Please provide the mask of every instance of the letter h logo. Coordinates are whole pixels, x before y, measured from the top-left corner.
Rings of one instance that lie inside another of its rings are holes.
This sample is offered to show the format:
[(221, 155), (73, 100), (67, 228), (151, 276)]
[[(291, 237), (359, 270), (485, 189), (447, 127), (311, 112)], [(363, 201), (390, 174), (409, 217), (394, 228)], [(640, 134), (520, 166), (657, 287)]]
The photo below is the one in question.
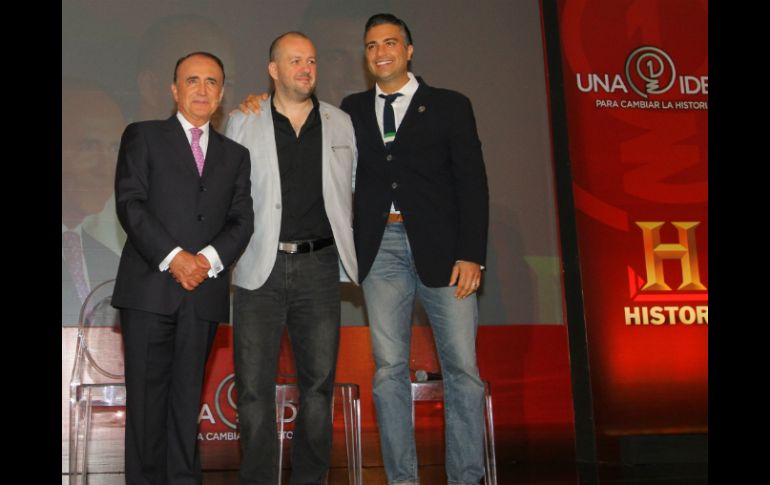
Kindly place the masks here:
[(679, 259), (681, 266), (682, 282), (678, 290), (707, 290), (700, 280), (695, 234), (695, 229), (701, 222), (670, 222), (678, 231), (679, 243), (660, 243), (660, 229), (666, 222), (654, 222), (635, 222), (642, 230), (644, 244), (645, 260), (647, 275), (647, 283), (640, 289), (651, 291), (659, 290), (672, 291), (671, 287), (667, 285), (665, 281), (663, 259)]

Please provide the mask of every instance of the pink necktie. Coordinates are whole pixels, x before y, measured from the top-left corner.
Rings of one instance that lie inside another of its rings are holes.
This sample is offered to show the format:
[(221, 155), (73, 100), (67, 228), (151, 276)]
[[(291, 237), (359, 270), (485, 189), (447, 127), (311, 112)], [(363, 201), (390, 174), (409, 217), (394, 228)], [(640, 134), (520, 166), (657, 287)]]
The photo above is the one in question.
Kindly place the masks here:
[(205, 159), (204, 155), (199, 143), (203, 130), (199, 128), (191, 128), (191, 132), (192, 136), (191, 141), (191, 146), (192, 150), (196, 163), (198, 169), (199, 175), (202, 175), (203, 168)]
[(62, 247), (71, 277), (80, 298), (81, 302), (85, 300), (89, 292), (88, 282), (86, 281), (83, 263), (83, 254), (80, 237), (78, 234), (72, 231), (67, 231), (62, 233)]

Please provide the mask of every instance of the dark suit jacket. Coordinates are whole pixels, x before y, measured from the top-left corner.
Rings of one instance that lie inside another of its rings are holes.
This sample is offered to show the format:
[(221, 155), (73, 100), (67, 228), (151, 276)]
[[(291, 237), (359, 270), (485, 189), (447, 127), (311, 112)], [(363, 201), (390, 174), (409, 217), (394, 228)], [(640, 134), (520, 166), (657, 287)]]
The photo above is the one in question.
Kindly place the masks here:
[(419, 277), (429, 287), (447, 286), (455, 260), (466, 260), (481, 264), (485, 263), (488, 220), (488, 191), (486, 175), (472, 108), (469, 99), (457, 92), (431, 87), (421, 82), (399, 127), (390, 152), (384, 146), (374, 110), (375, 89), (347, 96), (340, 107), (351, 116), (355, 131), (358, 155), (354, 200), (354, 235), (359, 267), (359, 281), (363, 281), (371, 268), (383, 236), (391, 201), (395, 200), (404, 217), (404, 222)]
[[(83, 230), (82, 235), (82, 246), (90, 287), (93, 288), (104, 281), (114, 278), (118, 267), (118, 256), (110, 249)], [(62, 325), (77, 325), (80, 310), (83, 302), (79, 297), (67, 263), (62, 257)]]
[[(175, 115), (167, 120), (132, 123), (123, 133), (118, 159), (115, 188), (118, 218), (127, 235), (118, 271), (113, 298), (113, 306), (169, 315), (178, 308), (186, 294), (194, 298), (197, 318), (224, 323), (229, 320), (229, 269), (246, 246), (253, 231), (254, 218), (250, 193), (250, 165), (248, 150), (211, 129), (203, 175), (199, 177), (190, 146), (182, 127)], [(216, 249), (225, 268), (217, 277), (207, 279), (190, 294), (167, 271), (159, 272), (158, 265), (177, 246), (194, 254), (209, 244)]]

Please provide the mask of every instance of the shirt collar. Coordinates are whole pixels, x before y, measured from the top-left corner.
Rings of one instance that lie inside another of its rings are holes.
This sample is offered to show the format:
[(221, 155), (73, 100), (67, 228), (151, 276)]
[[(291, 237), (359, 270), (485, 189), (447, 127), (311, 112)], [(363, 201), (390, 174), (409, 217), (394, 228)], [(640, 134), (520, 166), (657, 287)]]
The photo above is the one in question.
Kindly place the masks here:
[[(311, 114), (318, 111), (320, 104), (314, 92), (310, 97), (313, 104), (313, 108), (311, 110)], [(270, 101), (271, 111), (273, 115), (280, 114), (275, 107), (274, 100), (275, 93), (273, 92), (270, 97)]]
[[(417, 90), (419, 86), (419, 83), (413, 73), (409, 72), (407, 74), (409, 78), (408, 82), (403, 86), (395, 92), (400, 93), (406, 96), (412, 96)], [(375, 94), (377, 98), (381, 94), (386, 94), (380, 87), (379, 85), (375, 83)]]
[[(190, 129), (196, 127), (191, 123), (178, 111), (176, 114), (177, 119), (179, 120), (182, 126), (186, 133), (190, 134)], [(207, 121), (203, 126), (197, 127), (203, 130), (202, 136), (207, 136), (209, 131), (210, 122)]]

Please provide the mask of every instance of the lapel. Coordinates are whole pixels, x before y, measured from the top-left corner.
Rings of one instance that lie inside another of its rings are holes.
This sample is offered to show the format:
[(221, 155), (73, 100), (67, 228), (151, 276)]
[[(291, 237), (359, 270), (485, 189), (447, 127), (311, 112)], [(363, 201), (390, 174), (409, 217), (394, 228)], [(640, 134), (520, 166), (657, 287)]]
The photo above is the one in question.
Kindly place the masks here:
[[(399, 125), (393, 147), (398, 145), (399, 137), (406, 135), (418, 127), (421, 122), (422, 115), (427, 109), (430, 96), (429, 92), (429, 88), (418, 76), (419, 86), (414, 94), (400, 125)], [(365, 108), (363, 117), (367, 132), (378, 140), (377, 146), (385, 149), (376, 116), (375, 105), (375, 97), (376, 93), (374, 87), (364, 95)], [(420, 107), (425, 108), (420, 111)]]
[[(281, 191), (280, 174), (278, 159), (272, 110), (272, 95), (266, 100), (261, 103), (261, 114), (256, 117), (257, 123), (256, 135), (261, 138), (261, 149), (266, 150), (266, 159), (272, 180), (280, 195)], [(252, 166), (260, 161), (251, 160)]]
[(376, 116), (375, 99), (376, 92), (374, 87), (366, 92), (363, 98), (363, 114), (362, 118), (365, 125), (365, 132), (370, 134), (373, 138), (374, 142), (373, 145), (379, 147), (383, 152), (385, 149)]
[[(188, 140), (183, 128), (176, 115), (172, 115), (166, 122), (166, 136), (174, 152), (177, 156), (173, 158), (183, 164), (186, 170), (196, 177), (199, 177), (195, 160)], [(204, 174), (205, 172), (205, 164), (204, 166)], [(210, 142), (212, 137), (210, 136)]]
[(429, 87), (420, 81), (419, 86), (413, 96), (396, 134), (393, 147), (397, 146), (400, 138), (402, 139), (421, 125), (423, 113), (427, 112), (429, 101)]
[[(210, 123), (209, 126), (209, 137), (204, 166), (201, 179), (206, 179), (212, 177), (212, 173), (216, 174), (224, 157), (224, 145), (221, 134), (216, 131)], [(197, 175), (197, 166), (194, 166), (196, 175)]]
[(331, 140), (331, 129), (329, 128), (330, 116), (326, 107), (319, 101), (319, 114), (321, 119), (322, 131), (322, 186), (326, 188), (328, 176), (331, 172), (330, 160)]
[(85, 229), (81, 231), (81, 238), (84, 258), (86, 261), (87, 275), (90, 281), (101, 282), (108, 278), (113, 277), (117, 269), (118, 257), (115, 253), (100, 241), (90, 234)]

